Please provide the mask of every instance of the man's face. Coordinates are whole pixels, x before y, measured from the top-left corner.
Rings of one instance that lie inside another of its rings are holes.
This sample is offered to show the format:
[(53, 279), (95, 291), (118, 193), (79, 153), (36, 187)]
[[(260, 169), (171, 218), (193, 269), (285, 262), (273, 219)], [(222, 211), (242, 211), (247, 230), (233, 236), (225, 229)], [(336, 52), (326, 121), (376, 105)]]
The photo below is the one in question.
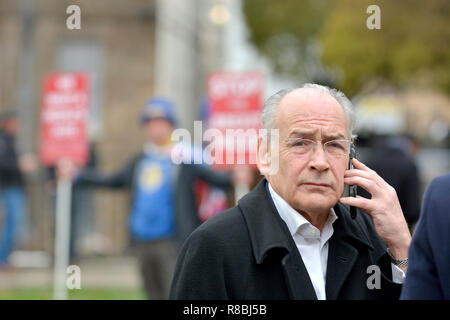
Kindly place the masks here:
[(173, 130), (173, 126), (169, 121), (162, 119), (153, 119), (146, 122), (144, 126), (145, 133), (147, 141), (151, 142), (159, 146), (166, 145), (169, 141)]
[[(295, 209), (308, 214), (323, 214), (328, 212), (338, 201), (344, 191), (344, 173), (347, 168), (349, 158), (348, 154), (338, 157), (326, 154), (321, 144), (331, 140), (340, 139), (348, 139), (346, 116), (341, 106), (332, 96), (310, 89), (302, 89), (291, 92), (282, 99), (275, 113), (275, 127), (279, 129), (279, 169), (276, 174), (267, 177), (275, 191)], [(316, 148), (307, 154), (300, 155), (292, 151), (292, 145), (285, 142), (294, 140), (291, 138), (304, 138), (318, 142)]]

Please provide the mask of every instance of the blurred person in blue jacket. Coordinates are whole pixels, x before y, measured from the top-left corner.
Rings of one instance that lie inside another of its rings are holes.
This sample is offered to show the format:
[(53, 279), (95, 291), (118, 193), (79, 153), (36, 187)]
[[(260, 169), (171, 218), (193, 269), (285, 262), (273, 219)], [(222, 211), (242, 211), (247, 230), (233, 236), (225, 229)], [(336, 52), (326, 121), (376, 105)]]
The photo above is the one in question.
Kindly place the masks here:
[[(93, 186), (101, 186), (113, 188), (130, 188), (132, 192), (132, 198), (131, 209), (128, 222), (132, 241), (140, 263), (140, 268), (146, 294), (149, 299), (167, 299), (176, 258), (177, 248), (176, 239), (179, 245), (193, 229), (190, 222), (195, 208), (191, 208), (192, 181), (190, 177), (194, 175), (225, 188), (231, 187), (231, 174), (216, 172), (206, 166), (192, 164), (192, 159), (194, 152), (200, 152), (189, 145), (174, 144), (171, 140), (171, 135), (176, 125), (173, 103), (165, 98), (156, 97), (149, 100), (145, 106), (140, 118), (146, 140), (142, 151), (137, 154), (118, 171), (110, 175), (106, 175), (96, 170), (86, 169), (74, 174), (74, 170), (69, 163), (63, 163), (59, 170), (61, 175), (75, 176), (75, 183)], [(172, 160), (172, 153), (180, 154), (183, 160), (188, 160), (177, 166)], [(175, 146), (179, 146), (178, 150), (174, 150)]]

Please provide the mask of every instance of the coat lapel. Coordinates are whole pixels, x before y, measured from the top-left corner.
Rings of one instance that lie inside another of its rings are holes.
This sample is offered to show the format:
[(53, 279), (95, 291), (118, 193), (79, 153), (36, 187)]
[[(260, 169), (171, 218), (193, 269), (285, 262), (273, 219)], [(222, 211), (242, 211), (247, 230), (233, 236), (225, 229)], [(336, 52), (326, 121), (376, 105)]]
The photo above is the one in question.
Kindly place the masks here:
[(286, 225), (279, 215), (266, 188), (266, 179), (262, 179), (255, 189), (240, 200), (238, 205), (241, 209), (249, 231), (254, 256), (257, 264), (262, 264), (269, 254), (279, 254), (288, 292), (291, 299), (297, 299), (310, 300), (317, 299), (311, 280), (293, 239)]
[(326, 279), (326, 294), (327, 300), (333, 300), (337, 299), (340, 290), (346, 278), (356, 262), (358, 254), (358, 250), (346, 242), (344, 242), (338, 237), (334, 238), (334, 235), (329, 244), (329, 249)]
[[(295, 252), (288, 253), (281, 261), (283, 269), (285, 279), (288, 289), (290, 298), (296, 300), (317, 300), (316, 294), (310, 278), (305, 266), (299, 253), (294, 251)], [(296, 258), (296, 252), (299, 255)]]
[(334, 231), (332, 238), (329, 241), (329, 247), (327, 268), (326, 281), (326, 292), (327, 300), (333, 300), (337, 299), (343, 284), (356, 262), (358, 257), (358, 252), (357, 245), (363, 244), (373, 250), (373, 247), (371, 243), (368, 239), (356, 225), (356, 220), (350, 220), (350, 214), (346, 208), (340, 204), (337, 204), (334, 208), (338, 218), (333, 225)]

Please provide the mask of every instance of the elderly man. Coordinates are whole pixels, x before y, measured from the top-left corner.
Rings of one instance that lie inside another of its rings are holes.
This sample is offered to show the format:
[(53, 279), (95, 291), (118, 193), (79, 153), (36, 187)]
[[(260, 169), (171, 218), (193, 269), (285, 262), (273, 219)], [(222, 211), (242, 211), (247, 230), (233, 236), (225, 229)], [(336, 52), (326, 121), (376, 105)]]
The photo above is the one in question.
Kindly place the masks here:
[[(273, 148), (260, 136), (258, 144), (258, 168), (265, 177), (256, 188), (240, 200), (238, 205), (209, 220), (198, 228), (186, 242), (178, 258), (170, 295), (171, 299), (398, 299), (406, 267), (408, 249), (411, 237), (394, 190), (373, 171), (357, 160), (352, 161), (355, 169), (348, 170), (350, 145), (352, 140), (353, 119), (351, 104), (342, 93), (319, 85), (307, 84), (301, 88), (282, 91), (269, 98), (264, 107), (262, 118), (264, 128), (278, 130), (279, 148)], [(371, 199), (342, 197), (345, 184), (361, 186), (372, 195)], [(363, 210), (352, 220), (347, 204)], [(278, 171), (272, 167), (278, 164)]]

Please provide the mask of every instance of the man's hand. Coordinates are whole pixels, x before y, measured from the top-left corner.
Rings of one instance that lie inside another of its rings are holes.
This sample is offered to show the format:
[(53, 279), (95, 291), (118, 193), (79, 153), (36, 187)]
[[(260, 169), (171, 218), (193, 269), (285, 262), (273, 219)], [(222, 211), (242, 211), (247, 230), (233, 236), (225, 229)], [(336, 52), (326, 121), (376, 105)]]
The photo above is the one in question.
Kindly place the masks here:
[(34, 155), (30, 153), (29, 153), (22, 155), (19, 159), (19, 167), (22, 172), (29, 174), (35, 172), (38, 168), (38, 164), (36, 159)]
[(375, 172), (356, 159), (353, 159), (353, 164), (355, 169), (346, 171), (344, 179), (344, 183), (348, 185), (357, 185), (368, 191), (372, 195), (371, 199), (367, 199), (359, 196), (355, 197), (344, 197), (340, 199), (342, 203), (359, 208), (371, 216), (376, 230), (378, 234), (388, 246), (393, 256), (397, 259), (405, 259), (408, 255), (408, 250), (411, 239), (410, 233), (399, 202), (395, 189), (387, 183)]
[(68, 180), (73, 180), (79, 170), (78, 169), (72, 161), (65, 159), (59, 161), (56, 168), (56, 172), (57, 176), (59, 179)]

